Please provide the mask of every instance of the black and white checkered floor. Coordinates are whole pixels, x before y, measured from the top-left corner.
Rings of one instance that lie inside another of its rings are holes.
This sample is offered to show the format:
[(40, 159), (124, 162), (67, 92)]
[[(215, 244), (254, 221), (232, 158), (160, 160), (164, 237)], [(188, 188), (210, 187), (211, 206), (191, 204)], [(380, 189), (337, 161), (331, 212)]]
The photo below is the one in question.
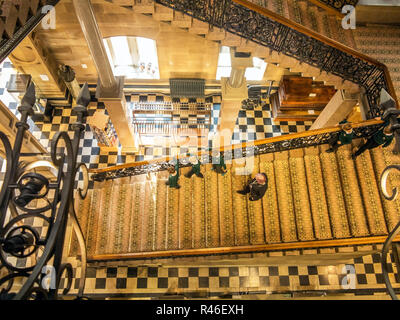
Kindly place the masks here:
[[(105, 263), (97, 263), (88, 267), (85, 294), (95, 298), (107, 297), (154, 298), (165, 298), (171, 295), (179, 295), (183, 298), (205, 298), (209, 299), (229, 296), (235, 299), (240, 299), (247, 295), (256, 295), (260, 297), (275, 294), (301, 295), (305, 297), (330, 295), (353, 296), (370, 295), (387, 297), (380, 259), (381, 245), (367, 245), (363, 246), (269, 252), (270, 253), (244, 254), (226, 257), (221, 257), (219, 262), (215, 257), (206, 257), (194, 259), (187, 258), (183, 260), (177, 258), (163, 260), (131, 262), (120, 261), (110, 266)], [(339, 260), (336, 264), (333, 260), (322, 264), (320, 259), (316, 259), (315, 254), (333, 254), (331, 253), (347, 254), (350, 258)], [(390, 263), (394, 257), (389, 256), (389, 277), (393, 286), (396, 290), (400, 289), (400, 283), (395, 264)], [(76, 293), (79, 284), (76, 279), (71, 294)], [(312, 256), (315, 256), (304, 263), (300, 257)], [(75, 270), (75, 276), (79, 279), (80, 269), (78, 266)], [(70, 258), (70, 262), (78, 265), (75, 259)], [(248, 264), (238, 263), (242, 259)]]
[[(90, 265), (88, 272), (85, 293), (92, 296), (126, 296), (140, 298), (162, 297), (169, 294), (181, 294), (187, 297), (216, 297), (228, 294), (235, 298), (254, 293), (261, 295), (275, 293), (289, 293), (306, 291), (315, 292), (329, 292), (333, 294), (366, 294), (385, 295), (385, 288), (379, 256), (380, 245), (376, 246), (344, 247), (343, 248), (261, 253), (250, 256), (257, 257), (291, 256), (321, 253), (372, 251), (375, 253), (352, 259), (348, 263), (335, 265), (296, 264), (240, 265), (219, 265), (202, 257), (189, 266), (187, 262), (179, 267), (179, 259), (175, 261), (160, 261), (158, 266), (155, 261), (139, 264), (120, 262), (116, 268), (97, 264)], [(231, 143), (239, 143), (307, 130), (311, 126), (312, 122), (286, 122), (274, 123), (267, 100), (261, 108), (254, 110), (240, 110)], [(91, 168), (100, 168), (126, 162), (126, 157), (116, 152), (102, 152), (87, 124), (80, 147), (78, 161), (84, 162)], [(75, 121), (71, 107), (56, 108), (52, 123), (30, 121), (30, 130), (45, 148), (49, 148), (51, 140), (56, 131), (69, 130), (69, 124)], [(6, 60), (0, 67), (0, 98), (18, 117), (18, 99), (6, 91), (6, 82), (10, 74), (15, 72), (10, 62)], [(135, 160), (139, 161), (180, 153), (194, 152), (198, 150), (185, 147), (172, 149), (161, 146), (142, 146)], [(210, 131), (215, 130), (218, 120), (220, 105), (220, 96), (208, 98), (213, 104)], [(143, 95), (139, 97), (130, 95), (126, 97), (128, 102), (138, 99), (161, 100), (165, 97)], [(99, 109), (105, 109), (104, 104), (94, 99), (89, 107), (89, 116)], [(391, 264), (390, 277), (395, 287), (400, 289), (395, 264)], [(72, 256), (67, 258), (74, 266), (75, 277), (79, 279), (80, 270), (79, 263)], [(345, 286), (343, 280), (350, 277), (353, 271), (355, 282), (349, 286)], [(79, 281), (75, 280), (75, 285), (72, 293), (77, 291)], [(247, 260), (250, 255), (237, 255)]]

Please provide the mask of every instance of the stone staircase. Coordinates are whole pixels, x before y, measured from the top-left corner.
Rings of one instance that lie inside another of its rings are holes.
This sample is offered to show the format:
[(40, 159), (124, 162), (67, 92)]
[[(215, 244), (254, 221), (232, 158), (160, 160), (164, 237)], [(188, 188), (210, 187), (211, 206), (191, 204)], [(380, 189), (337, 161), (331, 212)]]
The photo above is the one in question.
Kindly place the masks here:
[[(219, 28), (212, 28), (206, 23), (195, 19), (189, 16), (156, 3), (152, 0), (143, 0), (139, 1), (129, 0), (105, 0), (107, 1), (126, 8), (134, 12), (152, 16), (155, 20), (173, 25), (186, 30), (190, 33), (219, 43), (223, 46), (234, 47), (237, 52), (251, 52), (254, 56), (262, 59), (269, 63), (269, 68), (273, 69), (278, 67), (288, 69), (292, 72), (299, 72), (306, 77), (313, 77), (317, 81), (322, 81), (327, 85), (333, 85), (337, 89), (342, 89), (352, 92), (359, 92), (359, 86), (351, 82), (334, 75), (322, 72), (317, 68), (300, 62), (293, 58), (272, 50)], [(261, 0), (250, 0), (254, 3), (323, 35), (348, 46), (354, 48), (355, 45), (351, 30), (345, 30), (341, 27), (340, 18), (336, 15), (328, 12), (304, 0), (275, 0), (271, 1)], [(281, 79), (269, 79), (278, 81)], [(270, 74), (277, 74), (275, 71)]]
[[(181, 168), (180, 189), (171, 189), (164, 185), (169, 173), (163, 171), (95, 183), (86, 199), (76, 204), (80, 222), (86, 239), (89, 259), (100, 257), (147, 257), (152, 254), (158, 257), (176, 255), (184, 251), (196, 254), (224, 253), (268, 249), (268, 245), (281, 244), (288, 248), (297, 248), (318, 246), (325, 241), (325, 245), (332, 246), (339, 240), (342, 246), (344, 240), (373, 241), (374, 237), (385, 236), (397, 223), (400, 217), (400, 200), (388, 201), (383, 198), (378, 187), (380, 174), (387, 165), (400, 162), (400, 156), (391, 154), (392, 145), (385, 149), (379, 148), (366, 152), (353, 161), (350, 155), (350, 146), (343, 146), (335, 153), (326, 153), (327, 145), (261, 155), (246, 159), (246, 164), (236, 160), (228, 164), (228, 172), (225, 176), (217, 175), (208, 163), (202, 166), (204, 179), (193, 176), (190, 180), (182, 175), (189, 169)], [(239, 174), (244, 168), (253, 169), (247, 173), (265, 172), (269, 180), (267, 193), (261, 200), (253, 202), (235, 192), (243, 187), (249, 176)], [(393, 174), (390, 178), (389, 189), (400, 184), (400, 176)], [(73, 240), (71, 253), (77, 252), (77, 242)]]

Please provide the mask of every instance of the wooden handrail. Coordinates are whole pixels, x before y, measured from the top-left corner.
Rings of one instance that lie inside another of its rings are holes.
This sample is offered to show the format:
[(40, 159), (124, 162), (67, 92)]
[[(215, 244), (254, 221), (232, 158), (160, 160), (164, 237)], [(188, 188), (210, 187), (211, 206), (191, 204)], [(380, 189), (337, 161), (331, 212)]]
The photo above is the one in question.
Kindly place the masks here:
[[(255, 146), (260, 145), (282, 141), (286, 141), (304, 137), (340, 131), (342, 129), (338, 126), (326, 128), (305, 131), (303, 132), (278, 136), (274, 137), (236, 144), (231, 145), (223, 146), (218, 149), (222, 152), (237, 149), (243, 149), (247, 147)], [(94, 174), (111, 171), (140, 166), (153, 164), (161, 162), (167, 162), (173, 160), (174, 158), (178, 159), (188, 157), (184, 154), (173, 157), (166, 157), (143, 161), (134, 162), (117, 165), (99, 169), (90, 169), (89, 172)], [(376, 125), (384, 122), (381, 120), (374, 119), (352, 124), (352, 128), (357, 128), (367, 126)], [(199, 156), (204, 155), (208, 151), (200, 151), (195, 155)]]
[[(95, 254), (92, 256), (88, 257), (88, 260), (95, 261), (120, 260), (136, 259), (161, 258), (205, 255), (220, 254), (228, 254), (250, 252), (257, 252), (290, 250), (301, 249), (320, 248), (344, 246), (351, 246), (384, 243), (387, 237), (386, 235), (382, 236), (375, 236), (355, 238), (334, 239), (328, 240), (322, 240), (306, 241), (274, 243), (257, 245), (250, 245), (231, 247), (202, 248), (192, 249), (182, 249), (157, 251), (122, 253), (110, 254)], [(400, 240), (400, 236), (396, 236), (396, 241)]]

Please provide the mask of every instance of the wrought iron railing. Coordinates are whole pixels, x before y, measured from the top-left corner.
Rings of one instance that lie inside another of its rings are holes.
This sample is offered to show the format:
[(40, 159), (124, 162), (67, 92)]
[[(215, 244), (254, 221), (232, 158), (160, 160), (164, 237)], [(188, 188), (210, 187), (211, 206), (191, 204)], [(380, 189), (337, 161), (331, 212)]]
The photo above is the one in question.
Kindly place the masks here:
[[(236, 159), (240, 159), (263, 154), (316, 146), (329, 143), (331, 141), (336, 139), (341, 129), (338, 127), (332, 127), (327, 129), (311, 130), (296, 134), (286, 135), (233, 145), (222, 147), (217, 150), (226, 162)], [(190, 166), (190, 158), (194, 154), (183, 154), (172, 157), (168, 157), (151, 160), (113, 166), (102, 169), (97, 169), (89, 170), (93, 173), (92, 179), (96, 181), (101, 181), (137, 175), (166, 170), (174, 161), (179, 161), (181, 167)], [(370, 120), (362, 123), (354, 124), (353, 127), (355, 138), (364, 138), (369, 137), (385, 124), (383, 120)], [(214, 151), (210, 148), (195, 154), (199, 159), (202, 164), (212, 163)]]
[[(68, 218), (72, 221), (73, 229), (77, 237), (81, 252), (81, 271), (78, 294), (78, 298), (83, 298), (86, 269), (86, 250), (84, 238), (77, 219), (74, 208), (74, 182), (78, 171), (82, 171), (84, 178), (84, 188), (77, 191), (81, 199), (86, 196), (88, 185), (88, 171), (85, 165), (77, 162), (77, 158), (81, 136), (85, 127), (83, 123), (87, 113), (87, 106), (90, 101), (90, 95), (87, 84), (83, 88), (77, 100), (77, 105), (73, 110), (77, 116), (77, 122), (71, 125), (73, 132), (73, 138), (66, 132), (57, 132), (52, 140), (50, 158), (36, 159), (44, 155), (24, 154), (20, 152), (25, 133), (30, 127), (27, 123), (28, 117), (33, 114), (33, 106), (36, 100), (34, 86), (32, 82), (26, 92), (18, 109), (21, 114), (21, 119), (16, 125), (17, 131), (13, 149), (6, 135), (0, 132), (0, 138), (4, 146), (7, 164), (5, 175), (0, 195), (0, 256), (2, 276), (0, 280), (0, 299), (57, 299), (62, 276), (66, 272), (67, 286), (62, 293), (66, 294), (70, 291), (73, 275), (72, 265), (63, 261), (63, 254)], [(37, 226), (32, 223), (32, 219), (38, 219), (46, 232), (39, 232)], [(37, 157), (32, 161), (27, 161), (33, 156)], [(36, 206), (31, 204), (37, 200)]]
[(342, 8), (347, 5), (355, 7), (357, 5), (358, 1), (359, 0), (311, 0), (313, 3), (323, 8), (330, 9), (337, 13), (342, 14)]
[(209, 24), (210, 28), (217, 27), (280, 53), (294, 58), (302, 63), (318, 68), (322, 71), (341, 77), (343, 81), (347, 80), (364, 87), (369, 105), (368, 118), (371, 119), (381, 115), (385, 111), (379, 108), (379, 94), (383, 88), (396, 100), (395, 94), (388, 71), (385, 65), (346, 46), (308, 29), (294, 22), (280, 16), (262, 7), (244, 0), (201, 0), (197, 1), (185, 0), (155, 0), (160, 4), (181, 12)]

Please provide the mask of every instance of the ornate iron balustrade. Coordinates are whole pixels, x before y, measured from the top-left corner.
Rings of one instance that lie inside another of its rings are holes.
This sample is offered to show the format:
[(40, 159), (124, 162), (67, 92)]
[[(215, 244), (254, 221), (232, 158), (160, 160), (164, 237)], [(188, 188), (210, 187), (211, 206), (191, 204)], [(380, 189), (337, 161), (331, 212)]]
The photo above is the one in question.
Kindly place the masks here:
[[(3, 24), (0, 45), (0, 62), (2, 62), (18, 45), (41, 21), (46, 16), (48, 12), (45, 7), (48, 6), (55, 6), (60, 0), (48, 0), (35, 3), (34, 1), (14, 0), (2, 0), (0, 3), (0, 18), (5, 21), (1, 21)], [(8, 34), (5, 29), (4, 25), (9, 24), (8, 19), (13, 22), (8, 28), (11, 30)], [(21, 26), (17, 28), (17, 20)], [(9, 34), (12, 31), (12, 35)]]
[[(219, 150), (220, 155), (224, 157), (225, 162), (263, 154), (321, 145), (336, 139), (341, 128), (335, 127), (330, 129), (308, 131), (299, 134), (287, 135), (255, 141), (253, 143), (249, 142), (232, 146), (223, 150)], [(178, 160), (181, 167), (191, 166), (189, 158), (193, 155), (177, 155), (177, 159), (173, 158), (166, 158), (149, 161), (138, 162), (130, 165), (122, 165), (93, 171), (92, 179), (96, 181), (101, 181), (143, 174), (165, 170)], [(370, 136), (383, 125), (383, 121), (377, 120), (373, 120), (363, 124), (358, 124), (353, 127), (355, 138), (365, 138)], [(212, 163), (213, 159), (213, 150), (210, 149), (203, 152), (199, 152), (197, 155), (202, 164)]]
[[(7, 166), (3, 184), (0, 194), (0, 256), (2, 276), (0, 280), (1, 291), (0, 299), (57, 299), (61, 277), (66, 272), (68, 283), (62, 294), (67, 294), (71, 287), (73, 274), (71, 264), (63, 262), (63, 252), (68, 218), (72, 221), (73, 229), (77, 237), (81, 252), (81, 276), (79, 285), (78, 298), (83, 298), (86, 269), (86, 250), (84, 238), (74, 210), (73, 193), (75, 176), (80, 170), (84, 176), (84, 187), (77, 192), (82, 199), (86, 196), (88, 185), (88, 171), (85, 165), (77, 162), (77, 154), (87, 112), (87, 106), (90, 101), (90, 95), (87, 84), (83, 87), (77, 100), (77, 106), (73, 109), (77, 116), (77, 122), (71, 125), (74, 132), (72, 140), (66, 132), (57, 132), (51, 142), (51, 160), (45, 159), (30, 161), (20, 161), (20, 157), (29, 157), (33, 154), (21, 154), (21, 147), (25, 131), (29, 129), (27, 118), (33, 114), (33, 106), (36, 99), (34, 86), (32, 82), (26, 92), (18, 109), (21, 114), (21, 120), (16, 124), (17, 132), (13, 148), (5, 134), (0, 131), (0, 137), (5, 150)], [(32, 224), (32, 219), (40, 219), (47, 230), (43, 238)], [(40, 207), (32, 208), (29, 203), (35, 199)], [(37, 170), (46, 171), (46, 176), (36, 172)], [(50, 284), (46, 284), (47, 279), (51, 279)], [(18, 280), (20, 287), (15, 288)], [(44, 273), (50, 269), (50, 275)]]
[(316, 67), (325, 72), (330, 73), (357, 84), (365, 88), (370, 109), (368, 115), (369, 119), (379, 116), (383, 113), (378, 104), (380, 90), (384, 89), (394, 95), (389, 77), (385, 66), (321, 35), (306, 30), (302, 26), (291, 24), (283, 19), (278, 19), (276, 15), (266, 9), (243, 0), (201, 0), (197, 1), (185, 0), (155, 0), (160, 4), (181, 12), (209, 24), (210, 28), (217, 27), (278, 52), (296, 59), (302, 63)]

